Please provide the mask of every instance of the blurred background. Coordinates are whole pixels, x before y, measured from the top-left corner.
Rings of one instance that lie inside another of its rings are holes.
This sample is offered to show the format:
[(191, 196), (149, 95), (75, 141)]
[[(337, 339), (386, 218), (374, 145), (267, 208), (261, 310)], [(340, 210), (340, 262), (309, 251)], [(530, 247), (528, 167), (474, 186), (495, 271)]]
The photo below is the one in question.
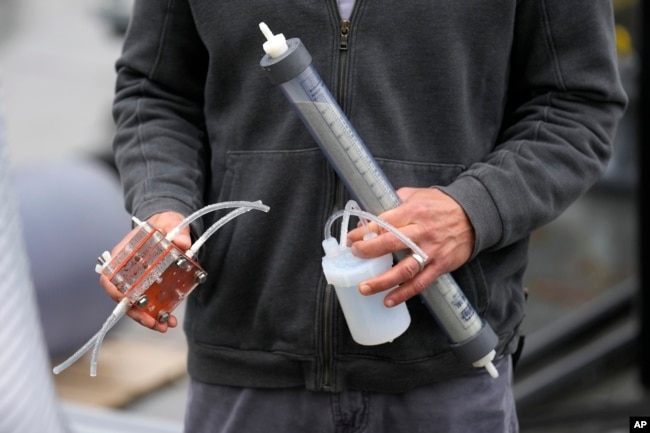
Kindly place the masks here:
[[(95, 259), (101, 252), (112, 247), (130, 228), (130, 218), (123, 209), (120, 186), (112, 166), (110, 148), (113, 126), (111, 111), (115, 74), (114, 67), (129, 18), (131, 0), (0, 0), (0, 88), (9, 152), (32, 279), (48, 357), (53, 364), (67, 357), (97, 331), (114, 306), (99, 286), (94, 271)], [(649, 415), (647, 358), (640, 332), (648, 297), (640, 290), (640, 209), (639, 116), (641, 56), (641, 9), (639, 0), (615, 0), (619, 65), (631, 105), (619, 127), (614, 156), (602, 181), (554, 222), (533, 233), (530, 264), (526, 279), (529, 294), (524, 351), (515, 378), (515, 390), (523, 432), (628, 432), (628, 418), (634, 415)], [(146, 331), (124, 319), (109, 336), (102, 351), (99, 377), (88, 378), (88, 362), (82, 360), (54, 379), (57, 394), (75, 423), (92, 423), (106, 414), (112, 420), (137, 417), (140, 429), (161, 422), (172, 431), (180, 431), (186, 398), (185, 349), (182, 331), (178, 328), (163, 336)]]

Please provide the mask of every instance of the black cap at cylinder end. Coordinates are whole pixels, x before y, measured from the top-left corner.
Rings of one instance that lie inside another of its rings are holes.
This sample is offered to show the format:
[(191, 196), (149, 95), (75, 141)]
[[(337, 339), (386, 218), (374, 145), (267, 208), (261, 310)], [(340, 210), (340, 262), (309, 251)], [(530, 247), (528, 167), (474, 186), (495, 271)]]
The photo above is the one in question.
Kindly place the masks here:
[(299, 38), (292, 38), (287, 40), (288, 50), (280, 56), (274, 58), (267, 54), (260, 60), (260, 65), (267, 73), (271, 82), (276, 85), (286, 82), (294, 78), (304, 71), (312, 63), (312, 58), (310, 54), (302, 43)]
[(452, 351), (461, 362), (472, 363), (482, 358), (488, 354), (498, 345), (498, 337), (486, 322), (483, 327), (475, 336), (461, 343), (452, 344), (451, 347)]

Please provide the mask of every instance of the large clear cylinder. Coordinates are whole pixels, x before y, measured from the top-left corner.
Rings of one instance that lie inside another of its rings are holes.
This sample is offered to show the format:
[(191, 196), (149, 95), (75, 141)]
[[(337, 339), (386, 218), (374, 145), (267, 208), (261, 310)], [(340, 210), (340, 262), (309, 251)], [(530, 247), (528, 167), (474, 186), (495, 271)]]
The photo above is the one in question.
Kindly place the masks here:
[[(400, 201), (393, 188), (352, 125), (311, 63), (311, 56), (298, 37), (287, 40), (288, 50), (275, 58), (266, 54), (259, 63), (271, 81), (279, 86), (351, 194), (367, 212), (377, 215), (398, 206)], [(498, 339), (488, 324), (482, 321), (451, 275), (445, 274), (427, 288), (422, 296), (433, 315), (452, 343), (452, 349), (463, 362), (474, 362), (492, 355)], [(403, 259), (408, 253), (401, 252), (395, 255)]]

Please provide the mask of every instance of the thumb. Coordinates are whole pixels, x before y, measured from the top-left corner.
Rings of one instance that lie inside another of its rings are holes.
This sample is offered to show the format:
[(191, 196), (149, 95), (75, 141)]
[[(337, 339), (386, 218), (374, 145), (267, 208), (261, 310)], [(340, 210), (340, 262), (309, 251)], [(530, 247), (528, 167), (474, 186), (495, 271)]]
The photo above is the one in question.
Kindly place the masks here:
[(184, 251), (188, 250), (191, 246), (191, 238), (189, 232), (189, 228), (185, 228), (172, 240), (175, 245), (179, 248)]
[[(148, 221), (151, 225), (161, 230), (164, 234), (168, 234), (170, 232), (180, 224), (184, 218), (184, 216), (176, 212), (168, 211), (153, 215)], [(190, 231), (189, 226), (185, 226), (171, 241), (180, 249), (184, 251), (191, 247)]]

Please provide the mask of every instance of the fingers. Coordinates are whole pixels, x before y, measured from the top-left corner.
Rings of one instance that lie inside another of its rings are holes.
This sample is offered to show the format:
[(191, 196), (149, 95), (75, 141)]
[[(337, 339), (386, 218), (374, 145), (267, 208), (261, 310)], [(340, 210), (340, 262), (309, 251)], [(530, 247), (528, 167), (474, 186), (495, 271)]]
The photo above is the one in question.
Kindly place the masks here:
[(129, 311), (128, 315), (137, 322), (141, 325), (145, 327), (159, 332), (164, 333), (170, 328), (175, 328), (177, 325), (177, 319), (174, 315), (170, 315), (169, 319), (166, 323), (162, 323), (150, 316), (141, 312), (134, 308)]
[[(137, 308), (132, 307), (127, 311), (127, 315), (132, 319), (144, 327), (164, 333), (170, 328), (176, 328), (178, 321), (174, 315), (170, 315), (169, 320), (165, 323), (161, 323), (154, 318), (146, 314)], [(105, 275), (100, 275), (100, 283), (109, 295), (116, 303), (121, 301), (124, 297), (124, 296), (109, 280)]]
[[(359, 226), (354, 229), (349, 231), (347, 235), (348, 244), (350, 245), (355, 242), (363, 240), (364, 236), (369, 232), (372, 232), (381, 235), (388, 233), (386, 229), (373, 221), (369, 221), (364, 225), (360, 223)], [(395, 210), (391, 210), (381, 214), (379, 217), (386, 222), (397, 228), (404, 233), (404, 230), (415, 222), (404, 216), (399, 212)], [(405, 248), (404, 244), (395, 238), (393, 240), (395, 244), (401, 245), (401, 248)], [(382, 240), (387, 242), (387, 239)]]
[(422, 258), (416, 254), (406, 256), (391, 268), (387, 271), (374, 278), (361, 283), (358, 290), (365, 295), (370, 295), (381, 292), (386, 290), (393, 289), (384, 300), (384, 304), (388, 307), (392, 307), (399, 304), (420, 293), (426, 289), (430, 283), (434, 281), (438, 274), (434, 266), (428, 266)]
[[(184, 219), (183, 215), (175, 212), (162, 212), (164, 213), (157, 214), (151, 217), (148, 221), (151, 225), (159, 230), (164, 234), (167, 234), (177, 227), (180, 222)], [(191, 247), (190, 228), (187, 226), (181, 230), (179, 234), (174, 237), (173, 242), (179, 249), (185, 251)]]
[[(424, 258), (414, 253), (406, 256), (386, 272), (374, 278), (360, 284), (359, 289), (362, 294), (369, 295), (392, 289), (384, 299), (384, 303), (388, 308), (397, 305), (422, 292), (438, 275), (434, 268), (428, 269)], [(398, 238), (375, 223), (370, 223), (367, 228), (360, 227), (349, 232), (348, 238), (352, 252), (356, 257), (368, 259), (404, 250), (408, 247)], [(407, 237), (417, 243), (423, 238), (423, 225), (412, 222), (399, 212), (388, 211), (380, 216), (397, 228)], [(380, 235), (362, 240), (368, 229)]]
[(384, 300), (384, 304), (388, 307), (392, 307), (406, 301), (411, 298), (423, 292), (439, 275), (432, 267), (426, 268), (414, 278), (399, 286), (394, 290), (388, 293)]
[(110, 281), (105, 275), (101, 274), (99, 278), (100, 284), (108, 294), (112, 300), (118, 303), (122, 300), (124, 296)]
[[(379, 235), (365, 240), (362, 236), (366, 234), (366, 230), (362, 228), (356, 228), (354, 236), (348, 235), (348, 242), (355, 256), (361, 258), (371, 258), (398, 251), (409, 248), (401, 240), (391, 233), (386, 231), (382, 228), (370, 229)], [(421, 238), (417, 225), (406, 225), (398, 228), (403, 235), (415, 242)], [(361, 234), (360, 238), (357, 237)]]
[[(457, 269), (468, 261), (473, 253), (475, 238), (474, 228), (462, 207), (450, 196), (435, 188), (401, 188), (396, 192), (402, 201), (400, 205), (379, 215), (380, 218), (396, 228), (428, 255), (426, 263), (418, 256), (407, 256), (388, 271), (361, 284), (359, 290), (365, 294), (372, 294), (387, 290), (391, 290), (385, 298), (385, 305), (396, 305), (413, 296), (422, 292), (440, 275)], [(361, 226), (348, 232), (348, 244), (356, 257), (367, 259), (393, 253), (401, 257), (407, 246), (392, 233), (386, 231), (374, 222), (370, 222), (367, 229)], [(379, 235), (363, 240), (367, 230), (375, 231)]]
[[(157, 214), (148, 219), (147, 222), (153, 227), (159, 230), (166, 235), (176, 227), (184, 218), (181, 214), (174, 212), (162, 212), (164, 213)], [(172, 241), (181, 250), (185, 251), (191, 247), (191, 241), (189, 227), (184, 227), (176, 237)], [(135, 226), (112, 250), (111, 253), (114, 257), (118, 251), (123, 249), (140, 228)]]

